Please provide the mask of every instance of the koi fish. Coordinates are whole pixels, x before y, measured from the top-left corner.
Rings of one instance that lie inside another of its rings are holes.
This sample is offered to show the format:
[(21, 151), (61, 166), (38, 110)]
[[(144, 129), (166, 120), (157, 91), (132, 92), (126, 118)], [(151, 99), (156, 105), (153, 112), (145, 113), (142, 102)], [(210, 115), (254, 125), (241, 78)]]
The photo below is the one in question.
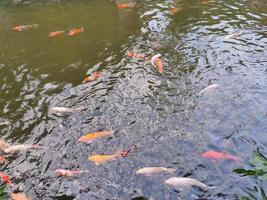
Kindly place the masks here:
[(134, 8), (134, 4), (132, 3), (123, 3), (121, 4), (117, 4), (117, 8), (122, 9)]
[(69, 31), (68, 35), (71, 36), (75, 35), (79, 33), (84, 32), (84, 28), (83, 27), (78, 29), (73, 29), (70, 31)]
[(181, 12), (181, 7), (174, 7), (176, 8), (172, 8), (169, 10), (169, 14), (174, 15), (178, 13), (180, 10)]
[(17, 153), (17, 152), (29, 149), (32, 149), (41, 148), (41, 146), (37, 145), (23, 144), (19, 144), (21, 145), (17, 145), (11, 146), (5, 149), (4, 150), (5, 153)]
[(201, 3), (203, 5), (207, 5), (211, 3), (211, 1), (209, 0), (202, 0)]
[(64, 176), (68, 177), (75, 176), (79, 175), (83, 173), (87, 173), (90, 171), (84, 170), (70, 170), (60, 169), (56, 169), (55, 172), (56, 175), (59, 176)]
[(196, 186), (202, 189), (203, 190), (207, 190), (215, 187), (210, 187), (199, 181), (191, 178), (179, 177), (172, 177), (168, 179), (165, 182), (165, 184), (175, 186)]
[(0, 139), (0, 149), (3, 150), (9, 147), (11, 146), (7, 143), (6, 142), (4, 139)]
[(60, 107), (53, 107), (51, 108), (50, 109), (51, 113), (52, 113), (58, 116), (61, 116), (77, 112), (80, 112), (86, 109), (83, 107), (74, 108)]
[(89, 143), (99, 138), (107, 136), (112, 136), (113, 134), (113, 132), (109, 131), (98, 131), (100, 132), (89, 133), (83, 136), (78, 139), (79, 142), (85, 142)]
[(114, 161), (122, 157), (121, 152), (118, 152), (112, 155), (93, 155), (88, 157), (88, 160), (92, 162), (94, 162), (95, 165), (98, 165), (103, 164), (109, 161)]
[(201, 156), (207, 158), (215, 160), (230, 160), (240, 162), (243, 160), (239, 158), (224, 152), (211, 151), (207, 151), (203, 153), (202, 152)]
[(0, 179), (5, 183), (11, 186), (13, 186), (13, 182), (12, 184), (10, 177), (7, 175), (1, 172), (0, 173)]
[(160, 58), (161, 56), (161, 54), (158, 54), (154, 55), (151, 59), (151, 63), (156, 69), (157, 67), (158, 72), (162, 74), (163, 72), (164, 65), (163, 64)]
[(26, 196), (24, 193), (12, 193), (11, 196), (12, 199), (15, 200), (31, 200), (31, 198)]
[(31, 28), (37, 28), (38, 26), (38, 24), (35, 24), (31, 25), (23, 25), (17, 26), (12, 28), (13, 31), (18, 31), (19, 32), (30, 29)]
[(143, 174), (148, 175), (160, 173), (174, 173), (172, 172), (176, 171), (176, 169), (161, 167), (148, 167), (146, 168), (142, 168), (137, 170), (136, 173), (137, 174)]
[(4, 164), (8, 162), (5, 156), (0, 156), (0, 164)]
[(199, 96), (206, 92), (214, 89), (218, 87), (220, 85), (216, 84), (211, 84), (213, 85), (210, 85), (199, 92), (198, 96)]
[(128, 52), (127, 55), (131, 58), (133, 58), (145, 60), (146, 59), (146, 55), (145, 54), (141, 54), (133, 52)]
[(241, 32), (236, 32), (231, 34), (230, 34), (226, 36), (225, 35), (225, 39), (231, 39), (236, 38), (241, 36)]
[(87, 83), (88, 82), (93, 81), (101, 77), (102, 75), (102, 73), (100, 72), (95, 72), (93, 73), (92, 74), (92, 75), (87, 77), (83, 79), (82, 83)]
[(53, 31), (55, 32), (50, 32), (49, 37), (55, 37), (60, 35), (65, 31)]

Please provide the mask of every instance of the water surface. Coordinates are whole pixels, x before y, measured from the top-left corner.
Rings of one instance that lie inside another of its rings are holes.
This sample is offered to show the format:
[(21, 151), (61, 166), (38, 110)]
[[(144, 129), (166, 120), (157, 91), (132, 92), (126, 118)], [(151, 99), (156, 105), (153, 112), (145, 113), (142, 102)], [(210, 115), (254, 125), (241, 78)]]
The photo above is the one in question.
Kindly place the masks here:
[[(0, 87), (1, 136), (11, 143), (31, 143), (43, 145), (43, 150), (23, 152), (12, 157), (10, 163), (2, 167), (3, 171), (11, 176), (19, 189), (35, 199), (203, 199), (237, 199), (258, 184), (255, 179), (238, 176), (231, 171), (235, 168), (246, 165), (252, 153), (257, 147), (266, 153), (267, 137), (267, 36), (267, 4), (266, 0), (248, 1), (196, 1), (192, 0), (170, 1), (152, 0), (138, 1), (134, 9), (118, 10), (114, 2), (106, 0), (90, 0), (92, 1), (22, 2), (12, 3), (3, 0), (0, 5)], [(164, 185), (164, 181), (171, 176), (187, 176), (217, 187), (206, 192), (194, 187), (178, 189)], [(120, 160), (97, 166), (87, 160), (88, 155), (97, 154), (111, 154), (126, 148), (135, 143), (139, 150)], [(215, 162), (202, 158), (201, 153), (208, 150), (225, 151), (242, 158), (245, 162), (237, 163), (229, 161)], [(150, 62), (127, 57), (129, 51), (144, 53), (149, 57), (161, 53), (165, 66), (164, 73), (160, 75)], [(105, 138), (91, 144), (82, 144), (77, 142), (78, 138), (88, 132), (93, 132), (104, 129), (114, 130), (115, 134), (112, 138)], [(136, 169), (148, 166), (165, 166), (177, 169), (176, 173), (147, 177), (135, 175)], [(87, 110), (65, 117), (58, 117), (51, 114), (48, 109), (53, 106), (77, 107), (84, 106)], [(75, 169), (88, 169), (91, 173), (73, 178), (56, 177), (53, 171), (58, 168)], [(101, 79), (85, 84), (80, 83), (93, 66), (104, 74)], [(38, 28), (20, 32), (11, 31), (12, 27), (22, 24), (39, 24)], [(66, 35), (70, 29), (83, 27), (85, 31), (72, 37)], [(218, 88), (199, 95), (200, 91), (212, 84), (218, 84)], [(64, 30), (64, 35), (54, 38), (48, 37), (49, 32)], [(224, 38), (232, 32), (241, 32), (240, 37), (229, 39)], [(169, 11), (175, 7), (181, 8), (177, 14), (171, 15)]]

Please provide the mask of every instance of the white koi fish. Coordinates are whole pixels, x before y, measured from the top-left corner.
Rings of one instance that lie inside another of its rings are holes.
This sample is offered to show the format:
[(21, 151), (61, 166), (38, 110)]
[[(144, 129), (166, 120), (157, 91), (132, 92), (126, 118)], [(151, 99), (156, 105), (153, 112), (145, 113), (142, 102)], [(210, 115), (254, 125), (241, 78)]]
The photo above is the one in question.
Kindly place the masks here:
[(201, 182), (197, 180), (191, 178), (179, 177), (172, 177), (168, 179), (165, 182), (165, 184), (175, 186), (196, 186), (202, 189), (203, 190), (207, 190), (215, 187), (212, 187), (208, 186)]
[(231, 39), (235, 38), (240, 37), (242, 33), (240, 32), (235, 32), (226, 36), (225, 37), (224, 39)]
[(203, 94), (208, 91), (212, 90), (218, 87), (220, 85), (216, 84), (211, 84), (213, 85), (210, 85), (199, 92), (198, 95), (199, 96)]
[(162, 173), (174, 173), (172, 172), (176, 171), (176, 169), (161, 167), (148, 167), (146, 168), (142, 168), (137, 170), (136, 173), (137, 174), (141, 174), (148, 175)]
[(60, 107), (53, 107), (51, 108), (50, 109), (51, 113), (52, 113), (56, 115), (61, 116), (66, 115), (77, 112), (80, 112), (86, 109), (83, 107), (74, 108)]
[(87, 170), (72, 170), (60, 169), (56, 169), (55, 172), (56, 175), (59, 176), (67, 176), (65, 177), (77, 176), (83, 173), (89, 173), (89, 171)]
[(6, 153), (17, 153), (17, 152), (29, 149), (32, 149), (41, 148), (41, 146), (37, 145), (23, 144), (19, 144), (21, 145), (16, 145), (8, 147), (2, 150)]

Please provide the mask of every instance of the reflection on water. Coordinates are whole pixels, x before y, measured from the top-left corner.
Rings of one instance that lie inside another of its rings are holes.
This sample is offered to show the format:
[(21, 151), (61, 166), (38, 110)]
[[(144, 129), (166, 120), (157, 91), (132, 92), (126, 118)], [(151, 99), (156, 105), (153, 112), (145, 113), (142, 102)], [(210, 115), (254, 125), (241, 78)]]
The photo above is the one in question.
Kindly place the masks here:
[[(15, 156), (2, 169), (12, 177), (18, 189), (37, 199), (236, 199), (257, 184), (255, 180), (238, 176), (231, 171), (239, 165), (230, 161), (214, 162), (199, 156), (205, 151), (211, 150), (228, 152), (243, 159), (246, 163), (253, 150), (259, 146), (264, 153), (267, 142), (266, 133), (267, 101), (267, 78), (266, 29), (267, 5), (264, 0), (250, 1), (149, 1), (136, 1), (135, 7), (130, 9), (118, 9), (115, 2), (104, 0), (86, 1), (26, 2), (21, 0), (14, 3), (3, 1), (0, 5), (0, 75), (0, 107), (1, 113), (0, 124), (2, 137), (6, 138), (10, 143), (36, 143), (44, 146), (43, 150), (25, 152)], [(139, 149), (124, 159), (97, 166), (87, 160), (88, 155), (97, 154), (111, 154), (127, 148), (135, 143)], [(177, 189), (164, 185), (164, 181), (172, 176), (183, 176), (196, 179), (215, 188), (206, 192), (193, 187)], [(78, 143), (77, 139), (86, 133), (105, 129), (114, 130), (114, 136), (89, 144)], [(163, 166), (177, 169), (175, 173), (145, 177), (134, 175), (138, 167)], [(149, 61), (127, 57), (127, 52), (143, 53), (149, 58), (160, 52), (164, 65), (164, 74), (159, 74)], [(74, 178), (56, 177), (53, 171), (58, 168), (73, 169), (89, 169), (90, 173)], [(77, 107), (86, 107), (84, 111), (76, 112), (65, 117), (57, 117), (48, 112), (52, 106)], [(80, 83), (92, 69), (104, 73), (100, 79), (84, 84)], [(38, 24), (38, 28), (20, 32), (11, 31), (12, 27), (27, 24)], [(85, 31), (71, 37), (66, 34), (72, 29), (83, 27)], [(60, 37), (48, 38), (49, 32), (64, 30)], [(200, 93), (203, 89), (212, 84), (219, 85), (215, 89)], [(239, 36), (227, 39), (226, 36), (235, 32), (241, 32)], [(176, 12), (171, 12), (173, 8), (177, 8)]]

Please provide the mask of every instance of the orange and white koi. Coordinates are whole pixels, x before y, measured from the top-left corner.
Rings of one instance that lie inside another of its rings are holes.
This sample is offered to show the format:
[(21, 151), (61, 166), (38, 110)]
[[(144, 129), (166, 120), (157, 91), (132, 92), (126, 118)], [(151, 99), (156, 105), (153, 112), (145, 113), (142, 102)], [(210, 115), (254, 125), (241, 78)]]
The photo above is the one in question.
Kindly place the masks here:
[(60, 169), (56, 169), (55, 172), (56, 175), (59, 176), (64, 176), (68, 177), (75, 176), (79, 175), (83, 173), (87, 173), (90, 171), (86, 170), (70, 170)]
[(210, 187), (199, 181), (191, 178), (179, 177), (172, 177), (168, 179), (165, 182), (165, 184), (175, 186), (196, 186), (202, 189), (203, 190), (207, 190), (215, 187)]
[(163, 73), (163, 69), (164, 67), (163, 63), (160, 58), (161, 56), (161, 54), (158, 54), (154, 55), (151, 59), (151, 63), (158, 71), (158, 72), (162, 74)]
[(31, 28), (37, 28), (38, 26), (38, 24), (35, 24), (31, 25), (24, 25), (16, 26), (11, 29), (14, 31), (18, 31), (19, 32), (30, 29)]
[(134, 52), (128, 52), (127, 55), (131, 58), (140, 59), (145, 60), (146, 59), (146, 55), (142, 53), (142, 54)]
[(50, 32), (49, 35), (49, 37), (56, 37), (62, 34), (64, 31), (53, 31), (55, 32)]
[(29, 149), (32, 149), (41, 148), (41, 146), (37, 145), (23, 144), (19, 144), (21, 145), (17, 145), (11, 146), (5, 149), (4, 150), (5, 153), (17, 153), (17, 152)]
[(121, 9), (125, 9), (134, 8), (134, 4), (132, 3), (124, 3), (120, 4), (117, 4), (117, 8)]
[(114, 161), (122, 157), (121, 152), (117, 152), (117, 153), (110, 155), (98, 155), (98, 154), (90, 156), (88, 158), (89, 161), (94, 162), (95, 165), (98, 165), (103, 164), (110, 161)]
[(242, 159), (229, 154), (224, 152), (220, 152), (209, 150), (211, 151), (207, 151), (201, 154), (201, 156), (207, 158), (218, 161), (221, 160), (230, 160), (238, 162), (241, 162), (242, 160)]
[(69, 31), (68, 35), (71, 36), (75, 35), (79, 33), (84, 32), (84, 28), (83, 27), (78, 29), (73, 29), (70, 31)]
[(26, 196), (24, 193), (12, 193), (11, 196), (12, 200), (31, 200), (31, 198)]
[(85, 142), (89, 143), (99, 138), (105, 137), (108, 136), (112, 136), (113, 134), (113, 132), (111, 131), (98, 131), (100, 132), (89, 133), (83, 136), (78, 139), (79, 142)]
[(10, 177), (7, 175), (1, 172), (0, 173), (0, 179), (5, 183), (11, 186), (13, 186), (13, 182), (12, 184)]
[(174, 173), (172, 172), (176, 171), (176, 169), (161, 167), (148, 167), (146, 168), (142, 168), (137, 170), (136, 173), (137, 174), (141, 174), (148, 175), (162, 173)]
[(174, 7), (176, 8), (172, 8), (169, 10), (169, 14), (174, 15), (178, 13), (180, 10), (181, 12), (181, 7)]
[(94, 162), (96, 165), (103, 164), (109, 161), (114, 161), (120, 158), (124, 158), (128, 156), (130, 152), (135, 151), (137, 150), (137, 146), (136, 145), (132, 145), (127, 149), (129, 150), (122, 151), (118, 151), (117, 153), (110, 155), (93, 155), (88, 157), (88, 160)]
[(88, 82), (93, 81), (101, 77), (102, 75), (102, 73), (100, 72), (95, 72), (93, 73), (92, 74), (92, 75), (87, 77), (83, 79), (82, 83), (87, 83)]

